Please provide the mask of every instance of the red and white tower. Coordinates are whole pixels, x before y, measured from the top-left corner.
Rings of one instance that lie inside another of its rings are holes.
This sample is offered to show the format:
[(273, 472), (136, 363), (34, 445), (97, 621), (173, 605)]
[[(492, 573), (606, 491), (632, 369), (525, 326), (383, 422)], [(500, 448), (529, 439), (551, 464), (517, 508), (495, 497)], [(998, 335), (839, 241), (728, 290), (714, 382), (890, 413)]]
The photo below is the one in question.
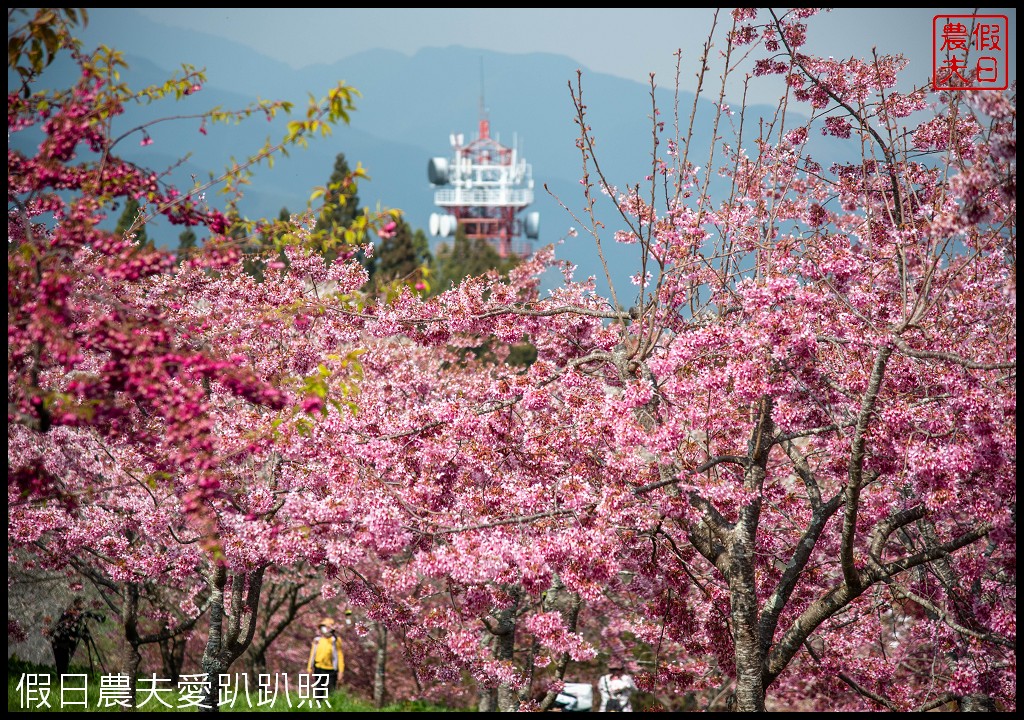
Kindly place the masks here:
[(506, 147), (490, 136), (490, 122), (482, 112), (478, 128), (478, 137), (467, 144), (462, 133), (449, 135), (453, 154), (451, 158), (434, 157), (428, 163), (428, 180), (438, 188), (435, 192), (435, 204), (444, 212), (430, 214), (429, 228), (432, 236), (453, 237), (459, 226), (463, 228), (468, 239), (487, 239), (504, 258), (514, 254), (523, 256), (529, 253), (528, 241), (539, 237), (539, 212), (523, 212), (534, 201), (532, 167), (524, 160), (516, 147)]

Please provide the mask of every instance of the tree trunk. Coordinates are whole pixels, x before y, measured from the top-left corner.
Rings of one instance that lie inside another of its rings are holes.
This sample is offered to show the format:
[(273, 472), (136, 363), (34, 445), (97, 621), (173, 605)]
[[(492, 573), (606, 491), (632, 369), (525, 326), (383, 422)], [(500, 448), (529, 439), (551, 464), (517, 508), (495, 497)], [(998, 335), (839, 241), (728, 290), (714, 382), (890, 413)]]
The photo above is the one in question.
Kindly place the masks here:
[[(578, 619), (583, 603), (582, 597), (577, 593), (565, 593), (565, 587), (556, 575), (546, 595), (543, 605), (545, 611), (558, 609), (568, 629), (572, 632), (577, 632)], [(564, 681), (566, 671), (571, 658), (569, 653), (565, 652), (560, 655), (555, 667), (555, 679)], [(558, 693), (549, 690), (540, 701), (540, 711), (549, 711), (553, 706)], [(531, 692), (532, 688), (532, 674), (531, 676)]]
[(201, 663), (202, 670), (209, 682), (207, 689), (207, 694), (200, 709), (215, 712), (219, 710), (218, 702), (219, 696), (219, 675), (226, 670), (221, 661), (221, 653), (223, 641), (224, 592), (227, 576), (226, 568), (219, 565), (209, 574), (209, 580), (211, 592), (210, 629), (208, 638)]
[(993, 712), (997, 710), (994, 702), (991, 697), (984, 695), (970, 695), (960, 698), (959, 708), (961, 712)]
[(231, 572), (231, 614), (225, 612), (225, 590), (229, 573), (225, 566), (217, 564), (206, 574), (211, 593), (210, 614), (210, 631), (202, 660), (202, 670), (207, 679), (206, 694), (199, 709), (206, 712), (218, 712), (220, 674), (226, 674), (232, 663), (250, 646), (255, 631), (264, 567), (248, 572)]
[[(495, 659), (512, 663), (514, 659), (515, 643), (515, 635), (521, 590), (517, 587), (509, 589), (513, 600), (508, 607), (502, 609), (497, 615), (497, 626), (494, 632), (495, 636), (494, 651)], [(519, 709), (519, 702), (518, 691), (506, 683), (502, 683), (497, 690), (497, 710), (501, 712), (513, 712)]]
[[(493, 712), (497, 710), (497, 693), (496, 688), (479, 685), (478, 690), (478, 712)], [(495, 641), (495, 637), (490, 631), (490, 627), (484, 630), (486, 635), (484, 644), (493, 650)]]
[(373, 697), (374, 703), (377, 708), (382, 708), (386, 700), (386, 671), (388, 634), (387, 629), (382, 623), (376, 623), (377, 637), (377, 642), (374, 677), (373, 684)]
[[(730, 590), (731, 620), (736, 670), (735, 709), (742, 712), (746, 711), (765, 712), (764, 660), (763, 651), (760, 645), (758, 627), (759, 610), (754, 569), (755, 565), (755, 537), (760, 508), (760, 502), (756, 500), (740, 511), (740, 518), (735, 527), (729, 552), (729, 566), (728, 581)], [(755, 467), (748, 470), (748, 475), (764, 475), (760, 468)]]
[(497, 710), (497, 692), (495, 688), (480, 687), (478, 695), (478, 712), (493, 712)]
[(173, 686), (177, 687), (183, 665), (188, 636), (175, 635), (159, 641), (159, 646), (164, 676), (168, 678)]
[(124, 709), (130, 711), (136, 711), (137, 685), (137, 681), (142, 659), (137, 645), (130, 642), (125, 642), (124, 649), (123, 672), (129, 677), (129, 686), (130, 706)]
[(736, 687), (735, 691), (736, 711), (765, 711), (765, 692), (763, 682), (763, 664), (758, 646), (756, 614), (756, 599), (753, 584), (747, 589), (738, 590), (733, 586), (731, 608), (731, 618), (736, 670)]
[(267, 674), (266, 650), (264, 649), (251, 653), (248, 669), (250, 677), (257, 677), (261, 674)]
[(127, 583), (123, 594), (122, 611), (122, 622), (125, 641), (124, 652), (124, 672), (128, 675), (130, 703), (129, 710), (134, 711), (136, 707), (138, 673), (141, 665), (140, 640), (138, 629), (138, 610), (139, 598), (138, 587), (133, 583)]

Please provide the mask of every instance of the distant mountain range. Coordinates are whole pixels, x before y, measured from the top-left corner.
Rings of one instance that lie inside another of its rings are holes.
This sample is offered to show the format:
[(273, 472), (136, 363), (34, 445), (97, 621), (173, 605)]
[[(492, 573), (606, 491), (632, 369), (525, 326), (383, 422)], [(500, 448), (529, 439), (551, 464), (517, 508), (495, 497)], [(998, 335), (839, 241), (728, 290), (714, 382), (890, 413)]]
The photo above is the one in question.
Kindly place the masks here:
[[(401, 209), (412, 227), (427, 230), (429, 215), (436, 210), (426, 170), (430, 157), (450, 155), (449, 134), (459, 133), (475, 138), (482, 103), (494, 136), (505, 145), (516, 144), (531, 165), (537, 188), (533, 209), (541, 213), (539, 246), (565, 239), (555, 254), (578, 265), (577, 278), (596, 275), (600, 289), (607, 287), (592, 243), (585, 234), (567, 239), (568, 229), (581, 224), (557, 203), (552, 193), (578, 214), (582, 212), (581, 163), (570, 91), (581, 69), (583, 94), (603, 173), (613, 185), (623, 188), (651, 174), (651, 102), (649, 86), (580, 68), (571, 58), (550, 54), (509, 54), (455, 46), (425, 49), (411, 56), (391, 51), (367, 51), (332, 65), (318, 65), (296, 70), (247, 48), (200, 32), (158, 25), (131, 10), (118, 10), (138, 16), (131, 22), (137, 31), (116, 38), (104, 37), (95, 15), (83, 36), (87, 50), (102, 42), (124, 52), (129, 68), (122, 77), (132, 88), (161, 83), (184, 62), (206, 70), (208, 80), (201, 91), (176, 103), (168, 101), (130, 110), (117, 124), (122, 130), (152, 118), (195, 113), (213, 107), (240, 108), (258, 98), (292, 100), (301, 114), (311, 95), (320, 98), (341, 79), (360, 92), (350, 125), (337, 127), (331, 138), (310, 140), (310, 145), (257, 170), (240, 207), (250, 217), (276, 217), (284, 206), (294, 213), (305, 208), (313, 187), (327, 183), (337, 154), (343, 151), (351, 167), (361, 162), (372, 179), (359, 185), (360, 204)], [(139, 146), (140, 136), (131, 136), (121, 154), (125, 158), (158, 170), (187, 155), (189, 159), (171, 174), (185, 188), (221, 173), (231, 158), (241, 160), (284, 133), (285, 118), (269, 123), (255, 116), (239, 125), (210, 127), (204, 136), (195, 120), (177, 120), (150, 127), (153, 145)], [(598, 210), (598, 219), (605, 223), (606, 249), (620, 295), (632, 295), (628, 276), (637, 271), (636, 246), (613, 246), (611, 234), (623, 225), (610, 202)], [(701, 149), (690, 156), (697, 165), (706, 162), (713, 104), (701, 100), (697, 120)], [(672, 126), (673, 89), (656, 90), (663, 121)], [(161, 245), (176, 246), (178, 229), (168, 227), (148, 231)], [(688, 119), (694, 95), (680, 92), (681, 123)], [(13, 148), (39, 141), (30, 133), (15, 133), (9, 140)], [(67, 82), (68, 65), (52, 67), (53, 83)], [(217, 203), (212, 189), (206, 199)]]

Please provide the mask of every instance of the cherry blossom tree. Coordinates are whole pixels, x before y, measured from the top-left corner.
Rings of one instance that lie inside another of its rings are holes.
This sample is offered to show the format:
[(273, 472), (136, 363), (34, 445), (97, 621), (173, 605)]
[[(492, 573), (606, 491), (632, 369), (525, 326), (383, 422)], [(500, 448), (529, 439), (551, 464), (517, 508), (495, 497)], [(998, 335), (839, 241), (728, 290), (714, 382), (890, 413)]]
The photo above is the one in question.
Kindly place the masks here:
[[(187, 599), (186, 618), (167, 629), (139, 634), (139, 589), (159, 583), (169, 571), (192, 599), (202, 590), (211, 615), (204, 667), (216, 679), (251, 641), (267, 553), (227, 552), (241, 547), (249, 535), (274, 534), (267, 523), (280, 507), (273, 490), (278, 456), (266, 450), (273, 412), (289, 410), (290, 377), (261, 374), (234, 342), (218, 341), (209, 307), (229, 268), (241, 284), (237, 231), (257, 224), (202, 205), (203, 186), (184, 193), (164, 183), (161, 174), (120, 160), (116, 148), (129, 136), (149, 145), (148, 123), (120, 132), (113, 123), (127, 105), (192, 94), (202, 89), (203, 73), (187, 67), (181, 77), (137, 92), (118, 82), (121, 54), (107, 48), (84, 54), (72, 30), (87, 18), (84, 11), (39, 9), (19, 27), (17, 8), (9, 14), (9, 69), (18, 71), (22, 85), (9, 91), (9, 131), (39, 128), (44, 138), (35, 156), (9, 149), (9, 505), (13, 536), (51, 563), (73, 568), (122, 597), (124, 634), (133, 651), (125, 666), (133, 680), (140, 661), (139, 645), (166, 639), (194, 624), (201, 610)], [(102, 230), (102, 223), (118, 198), (144, 201), (137, 227), (157, 216), (211, 232), (200, 251), (176, 268), (172, 254), (137, 244), (131, 227), (125, 234)], [(320, 101), (311, 101), (304, 119), (290, 121), (285, 138), (264, 148), (214, 181), (238, 188), (252, 167), (348, 119), (354, 91), (341, 84)], [(80, 80), (69, 90), (37, 90), (46, 67), (57, 53), (67, 53), (81, 68)], [(208, 123), (240, 120), (254, 115), (271, 119), (291, 105), (263, 101), (235, 112), (215, 110), (191, 118), (203, 133)], [(242, 321), (243, 335), (269, 328), (266, 305), (251, 308)], [(273, 299), (274, 324), (302, 328), (288, 310), (292, 296)], [(344, 237), (355, 245), (379, 219), (364, 212)], [(265, 484), (234, 494), (243, 471), (266, 478)], [(297, 350), (290, 366), (308, 364), (311, 357)], [(321, 248), (331, 241), (309, 235), (307, 243)], [(204, 582), (184, 582), (200, 567)], [(193, 552), (167, 552), (177, 544)]]
[(204, 588), (191, 580), (192, 569), (203, 555), (198, 547), (177, 541), (186, 519), (178, 501), (165, 489), (149, 486), (133, 469), (142, 465), (138, 456), (131, 457), (124, 448), (115, 448), (82, 429), (59, 426), (42, 436), (18, 424), (9, 429), (9, 458), (13, 463), (32, 464), (59, 480), (60, 503), (49, 497), (22, 497), (15, 486), (9, 485), (8, 502), (9, 541), (12, 548), (21, 548), (27, 565), (67, 572), (69, 581), (93, 585), (122, 630), (115, 667), (130, 678), (131, 689), (142, 665), (142, 647), (181, 638), (195, 626), (209, 604)]
[[(615, 241), (635, 245), (640, 263), (634, 302), (611, 288), (608, 300), (597, 297), (592, 284), (571, 282), (545, 299), (523, 292), (522, 278), (466, 283), (427, 302), (408, 294), (373, 313), (372, 334), (404, 336), (409, 357), (419, 344), (454, 346), (467, 337), (533, 342), (539, 359), (524, 372), (500, 365), (455, 381), (452, 361), (439, 377), (456, 383), (448, 392), (376, 354), (364, 356), (365, 365), (388, 370), (387, 401), (361, 396), (361, 421), (366, 442), (352, 449), (382, 494), (375, 512), (396, 548), (419, 542), (404, 570), (373, 587), (393, 599), (388, 623), (418, 623), (426, 611), (436, 627), (419, 633), (422, 643), (510, 689), (524, 685), (505, 645), (489, 651), (480, 644), (480, 624), (500, 638), (530, 630), (550, 651), (575, 644), (579, 660), (595, 651), (550, 614), (521, 618), (518, 610), (555, 581), (609, 613), (605, 640), (637, 666), (640, 689), (720, 692), (740, 711), (787, 707), (908, 710), (987, 699), (1014, 708), (1015, 500), (1015, 102), (1013, 93), (894, 91), (901, 58), (823, 60), (802, 53), (808, 11), (764, 18), (737, 10), (725, 39), (726, 57), (757, 41), (772, 57), (757, 60), (750, 78), (779, 73), (787, 88), (778, 113), (750, 130), (741, 114), (735, 141), (709, 143), (704, 168), (723, 166), (729, 197), (714, 199), (696, 161), (696, 141), (685, 130), (668, 133), (655, 105), (650, 190), (616, 188), (601, 172), (580, 83), (572, 89), (580, 125), (586, 214), (604, 192), (622, 213)], [(448, 585), (448, 608), (418, 612), (413, 579), (428, 576)], [(821, 133), (842, 149), (854, 141), (861, 159), (827, 164), (809, 151), (810, 133)], [(355, 584), (345, 589), (355, 603), (384, 603)], [(724, 72), (717, 119), (727, 120)], [(606, 239), (596, 222), (591, 231), (599, 254)], [(509, 710), (517, 700), (507, 693), (498, 705)]]
[[(420, 693), (472, 679), (500, 711), (550, 706), (569, 665), (611, 656), (627, 662), (643, 692), (693, 696), (709, 708), (903, 710), (984, 704), (1015, 710), (1015, 93), (895, 91), (901, 58), (820, 59), (803, 52), (811, 9), (782, 14), (739, 9), (719, 39), (716, 20), (697, 71), (703, 89), (713, 41), (722, 43), (724, 62), (712, 140), (701, 140), (675, 107), (668, 122), (651, 93), (652, 152), (649, 178), (620, 189), (602, 172), (580, 80), (569, 88), (580, 131), (583, 203), (573, 225), (586, 227), (603, 264), (608, 241), (634, 247), (639, 269), (629, 296), (608, 277), (608, 298), (562, 263), (565, 283), (542, 295), (538, 277), (556, 264), (550, 247), (508, 272), (471, 278), (429, 299), (405, 286), (380, 299), (361, 294), (367, 275), (352, 253), (325, 264), (314, 224), (293, 224), (289, 246), (268, 253), (259, 280), (244, 271), (222, 218), (113, 159), (71, 168), (71, 151), (84, 139), (102, 154), (111, 136), (86, 120), (103, 72), (60, 99), (9, 93), (11, 130), (50, 114), (40, 158), (10, 154), (9, 433), (24, 449), (10, 456), (9, 499), (45, 507), (78, 497), (83, 520), (99, 477), (132, 478), (132, 496), (158, 507), (211, 610), (202, 670), (216, 682), (253, 640), (268, 568), (316, 567), (324, 601), (341, 596), (369, 623), (397, 638)], [(214, 231), (203, 254), (176, 266), (97, 229), (104, 202), (142, 186), (160, 211)], [(786, 89), (775, 116), (757, 120), (727, 107), (725, 85), (750, 60), (749, 83), (777, 74)], [(72, 492), (40, 449), (67, 431), (109, 451), (110, 467), (77, 474)], [(347, 95), (340, 91), (288, 135), (298, 141), (327, 116), (343, 118)], [(610, 238), (592, 210), (597, 202), (611, 202), (621, 222)], [(96, 540), (130, 550), (127, 528), (108, 523)], [(510, 347), (527, 341), (538, 355), (528, 367), (507, 362)], [(726, 197), (710, 192), (712, 171), (725, 179)], [(56, 188), (78, 192), (67, 205)], [(53, 228), (37, 222), (55, 211)]]
[[(625, 227), (615, 239), (636, 245), (641, 261), (636, 304), (614, 347), (588, 349), (614, 371), (617, 396), (611, 402), (619, 446), (646, 458), (657, 477), (633, 483), (632, 493), (654, 513), (648, 524), (634, 526), (624, 548), (678, 564), (690, 579), (667, 585), (661, 566), (636, 577), (630, 587), (648, 584), (649, 620), (686, 645), (687, 651), (640, 681), (648, 689), (668, 680), (699, 688), (708, 658), (733, 683), (737, 709), (763, 710), (770, 687), (782, 703), (807, 702), (807, 677), (820, 681), (819, 707), (837, 708), (837, 685), (853, 689), (838, 700), (844, 707), (906, 710), (983, 694), (1014, 706), (1015, 419), (1015, 99), (1013, 93), (958, 92), (936, 97), (921, 89), (904, 95), (893, 90), (901, 59), (825, 60), (803, 54), (807, 11), (773, 14), (756, 26), (754, 11), (738, 10), (726, 38), (726, 61), (745, 44), (761, 42), (772, 56), (756, 63), (753, 75), (780, 74), (789, 88), (777, 115), (728, 146), (710, 145), (705, 168), (724, 162), (732, 193), (725, 201), (712, 201), (690, 137), (667, 137), (655, 107), (651, 190), (618, 190), (601, 174), (580, 88), (575, 89), (588, 204), (601, 189), (618, 204)], [(862, 160), (825, 167), (808, 153), (808, 134), (819, 130), (841, 142), (858, 142)], [(808, 122), (789, 119), (800, 102), (811, 113)], [(724, 614), (694, 608), (701, 595)], [(718, 119), (727, 118), (720, 94)]]
[[(118, 81), (121, 55), (105, 47), (86, 55), (71, 32), (84, 15), (40, 9), (23, 26), (9, 24), (9, 68), (19, 72), (23, 83), (9, 92), (9, 131), (41, 130), (45, 137), (34, 156), (9, 149), (9, 420), (45, 433), (54, 425), (88, 426), (113, 437), (126, 431), (126, 417), (135, 406), (162, 420), (163, 430), (175, 441), (179, 452), (161, 459), (164, 470), (189, 473), (200, 497), (210, 488), (209, 471), (217, 461), (209, 453), (209, 425), (199, 380), (218, 380), (241, 397), (272, 407), (282, 407), (284, 397), (230, 357), (192, 343), (165, 322), (165, 307), (126, 298), (142, 279), (172, 271), (173, 255), (134, 243), (133, 227), (123, 234), (102, 230), (102, 223), (118, 199), (145, 200), (146, 214), (136, 220), (137, 227), (159, 215), (188, 227), (202, 226), (211, 231), (203, 253), (192, 261), (212, 270), (236, 260), (240, 250), (226, 235), (230, 214), (204, 207), (202, 186), (185, 193), (163, 182), (163, 174), (135, 166), (117, 157), (118, 145), (133, 137), (150, 144), (147, 127), (157, 120), (123, 131), (114, 123), (126, 107), (200, 92), (204, 75), (190, 66), (166, 84), (134, 91)], [(244, 163), (236, 163), (216, 181), (235, 189), (253, 166), (347, 119), (354, 92), (341, 84), (320, 101), (312, 101), (304, 119), (291, 122), (284, 140), (266, 146)], [(58, 52), (66, 53), (81, 67), (81, 75), (74, 87), (55, 91), (35, 89), (48, 61)], [(208, 123), (236, 121), (255, 115), (269, 119), (292, 108), (290, 103), (263, 101), (235, 112), (213, 110), (193, 118), (202, 132)], [(54, 481), (29, 467), (12, 467), (8, 479), (27, 491), (52, 491)], [(196, 382), (174, 383), (185, 374)]]

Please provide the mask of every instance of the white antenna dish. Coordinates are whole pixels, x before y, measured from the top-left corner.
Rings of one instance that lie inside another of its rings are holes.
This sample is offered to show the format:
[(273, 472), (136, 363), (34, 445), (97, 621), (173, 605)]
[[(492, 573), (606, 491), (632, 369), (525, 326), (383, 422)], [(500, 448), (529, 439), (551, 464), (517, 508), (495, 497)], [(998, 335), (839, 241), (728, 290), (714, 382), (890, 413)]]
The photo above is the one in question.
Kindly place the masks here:
[(533, 239), (537, 239), (539, 236), (540, 216), (539, 212), (529, 212), (525, 218), (525, 233), (528, 238)]
[(438, 185), (443, 185), (449, 183), (449, 167), (447, 158), (435, 157), (430, 160), (428, 164), (428, 179), (431, 184)]

